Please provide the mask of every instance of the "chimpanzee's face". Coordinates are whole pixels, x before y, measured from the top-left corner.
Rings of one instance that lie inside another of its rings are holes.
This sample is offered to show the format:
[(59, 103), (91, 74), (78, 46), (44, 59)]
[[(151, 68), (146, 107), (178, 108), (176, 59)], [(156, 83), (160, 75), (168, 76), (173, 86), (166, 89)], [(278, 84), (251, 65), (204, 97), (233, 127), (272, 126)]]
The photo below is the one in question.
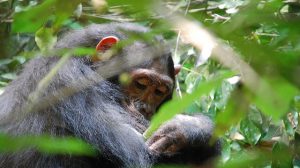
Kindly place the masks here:
[(167, 65), (160, 65), (163, 63), (159, 59), (155, 59), (151, 64), (146, 67), (143, 67), (135, 69), (130, 72), (131, 80), (130, 84), (122, 87), (127, 97), (128, 95), (129, 103), (149, 120), (153, 114), (154, 114), (157, 108), (172, 92), (174, 87), (174, 83), (172, 78), (168, 75), (168, 70), (166, 70)]
[[(127, 46), (123, 46), (122, 50), (118, 50), (117, 56), (123, 58), (127, 58), (131, 55), (140, 55), (138, 54), (146, 55), (156, 53), (154, 54), (159, 55), (164, 54), (160, 57), (156, 57), (152, 60), (145, 60), (145, 62), (139, 65), (128, 70), (131, 78), (129, 85), (122, 85), (121, 87), (126, 97), (125, 104), (128, 108), (129, 111), (134, 111), (142, 114), (146, 119), (150, 119), (150, 118), (155, 112), (158, 106), (171, 95), (174, 87), (174, 73), (175, 75), (174, 65), (168, 48), (163, 45), (161, 40), (157, 39), (157, 44), (152, 43), (150, 44), (146, 42), (142, 41), (136, 41)], [(120, 38), (113, 36), (108, 36), (101, 39), (97, 45), (96, 48), (97, 51), (103, 54), (108, 50), (119, 42)], [(96, 56), (96, 57), (92, 59), (92, 62), (104, 62)]]

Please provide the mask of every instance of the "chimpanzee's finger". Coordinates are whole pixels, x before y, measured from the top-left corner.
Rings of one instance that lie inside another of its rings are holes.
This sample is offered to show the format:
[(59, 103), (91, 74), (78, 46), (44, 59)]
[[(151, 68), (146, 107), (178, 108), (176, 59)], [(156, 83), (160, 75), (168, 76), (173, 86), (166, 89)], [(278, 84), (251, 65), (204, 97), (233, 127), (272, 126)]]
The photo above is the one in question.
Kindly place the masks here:
[(162, 152), (164, 153), (173, 154), (177, 152), (181, 149), (182, 146), (177, 144), (174, 144), (170, 145), (167, 149)]
[(172, 132), (176, 129), (173, 125), (169, 125), (168, 124), (164, 125), (157, 130), (147, 141), (146, 143), (149, 147), (150, 146), (158, 140), (166, 135), (170, 134)]
[(172, 144), (172, 139), (170, 137), (164, 136), (166, 137), (163, 137), (158, 140), (150, 146), (149, 147), (150, 151), (154, 152), (155, 153), (162, 153), (166, 151)]
[(161, 138), (163, 135), (157, 134), (152, 135), (146, 142), (146, 145), (149, 146), (150, 146)]

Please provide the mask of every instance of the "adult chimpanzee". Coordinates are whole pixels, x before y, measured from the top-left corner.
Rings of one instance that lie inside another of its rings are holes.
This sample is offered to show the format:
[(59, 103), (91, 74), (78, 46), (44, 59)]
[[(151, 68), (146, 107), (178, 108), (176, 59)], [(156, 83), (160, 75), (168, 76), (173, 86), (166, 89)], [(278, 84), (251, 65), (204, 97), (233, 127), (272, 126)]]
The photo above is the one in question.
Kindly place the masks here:
[[(218, 145), (209, 146), (209, 142), (213, 127), (211, 121), (206, 117), (201, 115), (195, 116), (179, 115), (165, 124), (145, 143), (142, 134), (147, 128), (150, 118), (163, 101), (170, 99), (174, 86), (175, 69), (169, 51), (164, 47), (161, 39), (157, 37), (152, 43), (136, 40), (120, 50), (107, 60), (101, 60), (98, 56), (71, 57), (57, 72), (51, 79), (45, 80), (45, 77), (58, 62), (60, 58), (55, 56), (35, 58), (28, 62), (20, 74), (5, 90), (0, 99), (0, 124), (1, 132), (14, 136), (23, 135), (33, 135), (48, 134), (61, 137), (68, 136), (74, 136), (80, 138), (93, 146), (100, 154), (96, 157), (81, 157), (68, 154), (62, 155), (49, 155), (40, 153), (33, 148), (21, 152), (0, 154), (0, 167), (51, 167), (136, 167), (149, 167), (157, 163), (195, 162), (200, 163), (215, 156), (218, 152)], [(149, 32), (147, 28), (133, 24), (125, 23), (114, 23), (112, 24), (92, 25), (84, 29), (69, 32), (57, 42), (55, 48), (94, 47), (101, 53), (106, 54), (112, 46), (127, 39), (130, 33), (136, 34)], [(119, 85), (116, 74), (124, 70), (128, 72), (132, 79), (129, 85)], [(133, 57), (137, 65), (132, 65), (129, 59)], [(146, 61), (137, 62), (141, 56)], [(158, 52), (159, 48), (165, 48)], [(103, 80), (104, 76), (108, 80)]]

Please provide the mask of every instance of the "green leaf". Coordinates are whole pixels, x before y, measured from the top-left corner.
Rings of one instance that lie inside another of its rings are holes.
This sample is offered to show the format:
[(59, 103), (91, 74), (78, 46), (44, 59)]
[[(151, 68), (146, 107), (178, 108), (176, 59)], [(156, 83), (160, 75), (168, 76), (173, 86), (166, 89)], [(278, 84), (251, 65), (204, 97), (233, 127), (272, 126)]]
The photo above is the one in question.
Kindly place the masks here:
[(300, 159), (294, 159), (293, 163), (294, 165), (294, 167), (292, 168), (300, 168)]
[(279, 143), (279, 142), (275, 144), (272, 151), (273, 156), (272, 161), (272, 168), (289, 168), (293, 167), (293, 159), (291, 149), (289, 149), (289, 147), (282, 143)]
[(76, 0), (65, 2), (67, 1), (55, 0), (47, 0), (42, 3), (42, 4), (28, 8), (27, 10), (16, 13), (15, 13), (14, 17), (13, 28), (13, 32), (23, 33), (26, 32), (34, 32), (38, 30), (42, 25), (47, 23), (51, 17), (51, 16), (55, 15), (56, 16), (51, 18), (53, 19), (54, 17), (54, 28), (56, 29), (70, 16), (71, 16), (78, 5), (82, 0)]
[(216, 121), (215, 134), (218, 135), (222, 135), (233, 125), (237, 124), (246, 113), (249, 107), (249, 101), (246, 96), (245, 93), (247, 93), (245, 89), (241, 86), (237, 86), (237, 87), (233, 92), (230, 97), (224, 111), (217, 114)]
[(4, 73), (6, 74), (2, 74), (1, 77), (5, 79), (12, 80), (16, 78), (16, 73)]
[(37, 6), (34, 6), (25, 11), (20, 11), (22, 12), (15, 13), (14, 17), (13, 28), (13, 32), (19, 32), (17, 33), (28, 32), (34, 32), (38, 30), (42, 25), (46, 23), (53, 11), (53, 7), (55, 4), (56, 0), (46, 0), (41, 4)]
[(269, 116), (273, 116), (274, 119), (278, 119), (283, 116), (283, 114), (287, 113), (290, 105), (294, 97), (295, 97), (299, 90), (293, 85), (286, 81), (278, 77), (279, 78), (273, 79), (265, 79), (265, 81), (261, 82), (261, 85), (255, 94), (257, 96), (253, 99), (255, 103), (261, 111)]
[(240, 126), (240, 130), (243, 135), (244, 136), (246, 141), (251, 144), (254, 145), (259, 141), (262, 135), (259, 128), (257, 128), (253, 122), (247, 117), (247, 118), (241, 121)]
[(223, 142), (222, 140), (222, 154), (221, 158), (222, 156), (222, 161), (225, 162), (229, 160), (230, 160), (231, 156), (231, 146), (230, 142), (224, 140)]
[(266, 153), (261, 151), (249, 151), (245, 152), (239, 152), (232, 156), (232, 157), (229, 161), (224, 164), (219, 165), (218, 168), (242, 168), (247, 167), (245, 168), (256, 167), (263, 167), (262, 164), (268, 161), (270, 156), (271, 155), (266, 155)]
[(34, 148), (40, 152), (44, 153), (59, 154), (65, 154), (84, 155), (91, 156), (95, 155), (95, 149), (90, 145), (80, 140), (73, 137), (62, 137), (58, 138), (45, 135), (35, 136), (11, 136), (4, 134), (0, 134), (0, 151), (3, 152), (15, 152), (23, 150), (30, 148)]
[(35, 36), (35, 40), (37, 44), (41, 51), (45, 51), (49, 50), (53, 48), (57, 40), (57, 37), (53, 35), (53, 30), (52, 28), (42, 27), (36, 32)]
[(170, 119), (177, 114), (180, 113), (184, 112), (185, 109), (197, 99), (201, 96), (208, 93), (213, 89), (220, 86), (223, 80), (232, 76), (234, 74), (231, 72), (227, 72), (209, 81), (204, 82), (198, 85), (198, 86), (192, 94), (188, 94), (186, 95), (181, 99), (173, 99), (173, 100), (166, 103), (161, 107), (159, 111), (153, 118), (150, 126), (145, 133), (145, 137), (148, 138), (152, 135), (155, 130), (157, 130), (162, 123)]

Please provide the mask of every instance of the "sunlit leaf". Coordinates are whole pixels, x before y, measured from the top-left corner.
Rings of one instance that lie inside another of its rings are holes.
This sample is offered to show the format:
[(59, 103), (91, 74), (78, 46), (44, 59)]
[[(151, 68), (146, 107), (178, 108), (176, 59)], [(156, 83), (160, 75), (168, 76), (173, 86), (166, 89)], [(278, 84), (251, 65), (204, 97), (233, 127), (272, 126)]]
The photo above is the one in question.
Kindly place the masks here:
[(257, 128), (255, 124), (248, 118), (247, 118), (243, 120), (242, 120), (240, 124), (240, 130), (243, 135), (244, 136), (246, 141), (251, 144), (254, 145), (259, 141), (262, 135), (259, 129), (260, 128)]
[(35, 40), (37, 44), (41, 51), (44, 51), (52, 49), (55, 44), (57, 40), (57, 37), (55, 36), (52, 28), (42, 27), (36, 33)]

